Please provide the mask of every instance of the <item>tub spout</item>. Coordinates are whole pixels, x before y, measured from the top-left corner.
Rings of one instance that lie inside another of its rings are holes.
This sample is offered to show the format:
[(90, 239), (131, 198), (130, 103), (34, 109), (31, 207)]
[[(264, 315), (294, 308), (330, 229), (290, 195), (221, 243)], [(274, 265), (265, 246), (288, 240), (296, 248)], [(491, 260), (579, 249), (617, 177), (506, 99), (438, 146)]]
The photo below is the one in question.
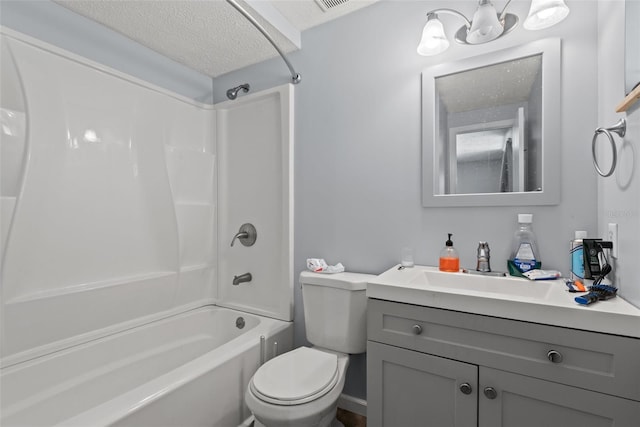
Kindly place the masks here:
[(252, 276), (251, 273), (246, 273), (238, 276), (234, 276), (233, 281), (233, 285), (239, 285), (240, 283), (249, 282), (252, 280)]

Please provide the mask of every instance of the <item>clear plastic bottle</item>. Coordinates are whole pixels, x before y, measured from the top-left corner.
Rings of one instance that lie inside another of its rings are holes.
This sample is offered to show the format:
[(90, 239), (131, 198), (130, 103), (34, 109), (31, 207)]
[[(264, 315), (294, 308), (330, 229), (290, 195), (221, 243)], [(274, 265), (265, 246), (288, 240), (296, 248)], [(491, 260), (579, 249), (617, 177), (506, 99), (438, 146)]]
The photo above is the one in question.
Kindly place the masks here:
[(522, 276), (522, 273), (526, 272), (532, 269), (539, 269), (541, 265), (536, 239), (532, 226), (533, 214), (518, 214), (518, 220), (519, 224), (518, 229), (514, 234), (511, 256), (508, 261), (508, 269), (510, 274), (514, 276)]
[(570, 277), (572, 281), (584, 282), (585, 275), (584, 258), (583, 239), (587, 238), (587, 232), (582, 230), (578, 231), (575, 231), (574, 240), (571, 241), (570, 250), (571, 270)]
[(439, 259), (439, 270), (447, 272), (458, 272), (460, 268), (459, 265), (459, 257), (458, 253), (454, 247), (451, 238), (452, 234), (448, 232), (448, 239), (445, 244), (445, 248), (441, 251)]

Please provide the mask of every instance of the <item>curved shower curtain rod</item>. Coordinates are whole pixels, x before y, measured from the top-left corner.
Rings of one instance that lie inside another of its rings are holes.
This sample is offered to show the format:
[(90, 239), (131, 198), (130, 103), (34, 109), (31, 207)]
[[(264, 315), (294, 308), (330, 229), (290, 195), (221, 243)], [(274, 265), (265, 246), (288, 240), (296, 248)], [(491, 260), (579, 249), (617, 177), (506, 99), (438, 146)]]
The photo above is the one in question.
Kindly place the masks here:
[(277, 46), (275, 42), (262, 25), (254, 18), (234, 0), (225, 0), (237, 10), (255, 26), (264, 36), (272, 45), (275, 48), (286, 64), (292, 76), (292, 83), (297, 84), (301, 81), (301, 77), (299, 73), (297, 73), (283, 51)]

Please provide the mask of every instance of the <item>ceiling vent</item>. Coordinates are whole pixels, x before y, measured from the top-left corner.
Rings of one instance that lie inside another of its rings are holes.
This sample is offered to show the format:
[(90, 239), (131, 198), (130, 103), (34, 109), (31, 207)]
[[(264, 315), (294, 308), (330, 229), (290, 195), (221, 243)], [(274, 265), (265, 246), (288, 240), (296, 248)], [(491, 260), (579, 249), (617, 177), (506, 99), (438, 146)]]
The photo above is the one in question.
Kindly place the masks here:
[(322, 10), (326, 12), (330, 9), (334, 8), (343, 4), (349, 2), (349, 0), (315, 0)]

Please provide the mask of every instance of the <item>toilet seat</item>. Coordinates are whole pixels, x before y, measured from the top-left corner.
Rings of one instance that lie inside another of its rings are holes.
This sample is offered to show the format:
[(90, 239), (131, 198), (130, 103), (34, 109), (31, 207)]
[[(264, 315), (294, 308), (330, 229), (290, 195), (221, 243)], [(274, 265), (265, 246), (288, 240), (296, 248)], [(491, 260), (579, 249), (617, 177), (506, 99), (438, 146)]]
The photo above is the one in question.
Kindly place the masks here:
[(296, 405), (306, 403), (315, 400), (328, 393), (337, 384), (339, 375), (337, 355), (307, 347), (301, 347), (272, 359), (260, 367), (253, 377), (249, 385), (253, 394), (262, 401), (278, 405)]

